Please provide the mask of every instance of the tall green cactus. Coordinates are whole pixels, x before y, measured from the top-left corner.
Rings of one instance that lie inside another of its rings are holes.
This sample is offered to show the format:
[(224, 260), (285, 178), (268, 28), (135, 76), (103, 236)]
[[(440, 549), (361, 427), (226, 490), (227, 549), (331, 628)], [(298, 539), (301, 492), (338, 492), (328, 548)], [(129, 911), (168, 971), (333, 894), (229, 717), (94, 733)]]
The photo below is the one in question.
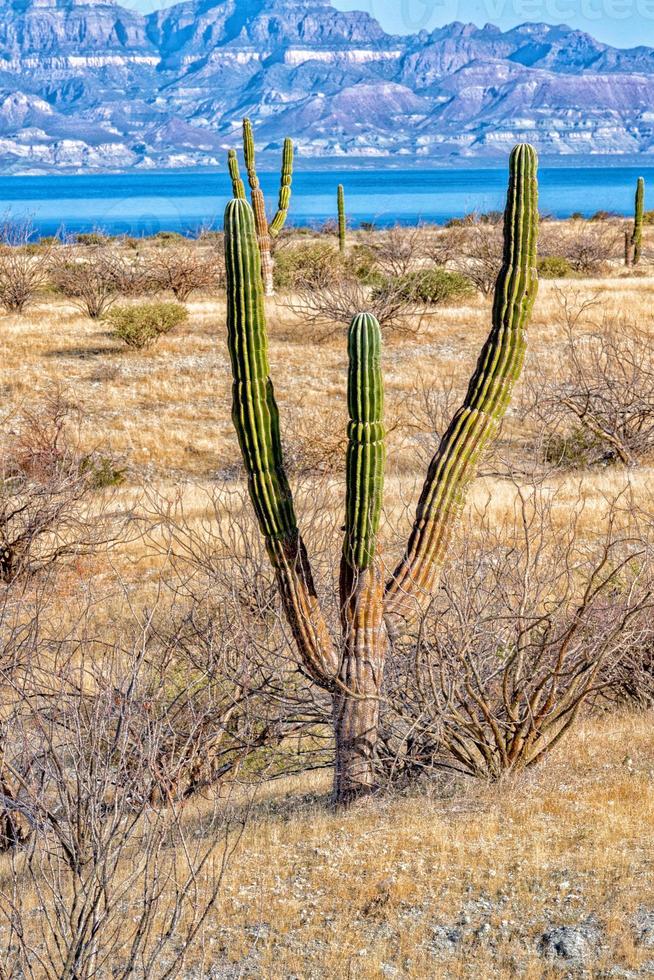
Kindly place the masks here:
[[(272, 239), (278, 236), (286, 223), (291, 197), (294, 151), (292, 139), (285, 139), (283, 149), (278, 208), (272, 222), (268, 222), (264, 195), (260, 185), (256, 167), (256, 154), (253, 129), (249, 118), (244, 118), (243, 123), (243, 144), (245, 164), (251, 193), (251, 198), (255, 221), (265, 295), (274, 295), (274, 262), (272, 252)], [(230, 150), (228, 156), (228, 165), (235, 198), (245, 198), (245, 189), (240, 176), (236, 151)]]
[(346, 244), (346, 220), (344, 187), (339, 183), (337, 193), (338, 224), (339, 240), (339, 249), (342, 256), (345, 252)]
[(284, 471), (277, 410), (268, 367), (264, 305), (253, 211), (241, 197), (228, 204), (225, 221), (229, 345), (234, 381), (234, 420), (247, 472), (252, 501), (277, 578), (284, 609), (294, 634), (304, 671), (332, 695), (336, 749), (335, 790), (337, 800), (344, 803), (374, 788), (378, 717), (388, 636), (419, 614), (431, 598), (447, 540), (484, 447), (496, 433), (524, 359), (527, 325), (537, 292), (536, 251), (538, 221), (536, 153), (531, 146), (521, 144), (512, 151), (504, 230), (504, 261), (496, 286), (491, 329), (462, 405), (449, 426), (430, 465), (406, 552), (384, 590), (377, 541), (382, 502), (385, 445), (379, 323), (369, 313), (355, 316), (349, 331), (348, 426), (346, 517), (340, 580), (341, 638), (333, 643), (317, 598), (304, 545), (298, 531), (290, 488)]
[(225, 247), (227, 290), (227, 337), (233, 377), (233, 403), (232, 416), (248, 477), (249, 492), (262, 534), (277, 577), (287, 616), (307, 670), (314, 680), (328, 688), (338, 662), (319, 608), (304, 545), (298, 530), (290, 487), (284, 470), (279, 425), (279, 416), (269, 372), (268, 350), (261, 268), (253, 211), (246, 200), (237, 197), (228, 204), (225, 215)]
[(642, 253), (642, 239), (644, 215), (644, 204), (645, 182), (643, 177), (638, 177), (635, 199), (634, 227), (631, 239), (632, 253), (632, 263), (634, 266), (639, 264)]
[(463, 404), (451, 422), (430, 465), (406, 552), (386, 587), (386, 621), (392, 631), (418, 614), (431, 599), (440, 561), (445, 551), (454, 520), (463, 506), (467, 486), (474, 475), (482, 451), (495, 435), (509, 403), (513, 386), (521, 372), (526, 346), (526, 329), (537, 293), (536, 253), (538, 222), (537, 157), (534, 149), (526, 144), (515, 147), (510, 159), (510, 173), (504, 224), (504, 246), (503, 263), (495, 288), (491, 331), (482, 351)]

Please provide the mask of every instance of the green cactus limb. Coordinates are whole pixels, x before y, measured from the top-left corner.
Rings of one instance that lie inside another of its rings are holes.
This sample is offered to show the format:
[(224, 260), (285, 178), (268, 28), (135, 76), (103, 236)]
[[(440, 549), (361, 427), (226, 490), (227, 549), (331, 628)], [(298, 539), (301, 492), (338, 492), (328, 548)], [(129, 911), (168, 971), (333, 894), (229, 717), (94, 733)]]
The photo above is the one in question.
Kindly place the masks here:
[(372, 314), (363, 313), (353, 318), (348, 335), (349, 366), (348, 385), (348, 404), (350, 419), (348, 430), (346, 510), (346, 526), (343, 556), (351, 568), (362, 571), (370, 567), (374, 558), (382, 504), (385, 456), (385, 432), (383, 420), (383, 383), (381, 369), (381, 330), (378, 322)]
[(276, 238), (282, 230), (287, 220), (291, 197), (294, 156), (294, 149), (292, 140), (288, 138), (284, 142), (279, 196), (277, 213), (270, 225), (269, 230), (271, 237)]
[(245, 187), (240, 175), (238, 159), (235, 149), (228, 152), (228, 165), (229, 173), (232, 183), (233, 197), (239, 199), (246, 199)]
[(345, 803), (375, 788), (374, 758), (379, 715), (379, 700), (386, 649), (383, 613), (383, 580), (375, 558), (382, 503), (385, 459), (385, 432), (383, 420), (383, 382), (381, 368), (381, 330), (375, 316), (365, 313), (353, 318), (348, 335), (349, 366), (348, 383), (348, 403), (349, 413), (346, 491), (346, 520), (340, 581), (343, 652), (339, 677), (339, 691), (334, 704), (336, 744), (335, 793), (340, 802)]
[(278, 209), (272, 224), (268, 223), (265, 200), (256, 169), (256, 153), (253, 128), (250, 118), (244, 118), (243, 123), (243, 139), (244, 155), (257, 233), (265, 295), (270, 296), (274, 295), (274, 261), (272, 253), (272, 239), (278, 236), (286, 221), (290, 204), (293, 167), (293, 142), (287, 138), (284, 143)]
[(346, 242), (346, 220), (344, 187), (339, 183), (337, 193), (338, 222), (339, 244), (339, 249), (341, 254), (345, 254)]
[(643, 233), (644, 211), (645, 182), (643, 177), (638, 177), (635, 199), (634, 226), (631, 241), (633, 251), (632, 258), (632, 263), (634, 266), (639, 264), (642, 253), (642, 239)]
[(515, 147), (510, 158), (510, 173), (504, 224), (504, 250), (503, 265), (496, 284), (491, 331), (482, 351), (463, 404), (454, 417), (430, 465), (407, 549), (386, 588), (385, 608), (387, 626), (393, 632), (417, 615), (432, 596), (438, 570), (455, 519), (463, 505), (468, 484), (474, 476), (481, 453), (496, 433), (509, 402), (513, 386), (521, 372), (526, 344), (526, 330), (537, 292), (536, 253), (538, 221), (537, 159), (534, 148), (526, 144)]
[(305, 548), (298, 530), (291, 491), (283, 464), (278, 411), (269, 372), (267, 335), (260, 260), (253, 212), (247, 200), (235, 199), (228, 204), (225, 215), (225, 247), (227, 290), (227, 320), (228, 344), (233, 376), (233, 419), (248, 477), (249, 492), (262, 535), (275, 571), (286, 615), (307, 673), (320, 685), (328, 689), (333, 686), (339, 662), (319, 606)]

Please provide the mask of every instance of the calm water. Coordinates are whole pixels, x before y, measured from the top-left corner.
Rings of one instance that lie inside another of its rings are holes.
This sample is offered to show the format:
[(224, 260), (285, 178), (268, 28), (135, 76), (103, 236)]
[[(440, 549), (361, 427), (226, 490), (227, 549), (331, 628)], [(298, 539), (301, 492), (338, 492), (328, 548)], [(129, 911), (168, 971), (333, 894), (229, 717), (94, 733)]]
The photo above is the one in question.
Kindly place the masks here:
[[(63, 225), (67, 231), (86, 231), (99, 227), (110, 233), (151, 234), (161, 230), (192, 231), (203, 225), (221, 226), (223, 209), (230, 194), (230, 184), (224, 172), (158, 172), (84, 176), (0, 177), (0, 213), (30, 217), (41, 234), (52, 234)], [(380, 171), (298, 172), (295, 177), (291, 219), (299, 225), (334, 217), (337, 183), (342, 182), (346, 188), (348, 217), (353, 224), (371, 220), (381, 224), (422, 220), (440, 222), (475, 210), (484, 211), (502, 209), (506, 182), (506, 169), (402, 171), (389, 169)], [(631, 213), (636, 177), (641, 174), (654, 184), (654, 168), (543, 168), (540, 173), (541, 209), (562, 218), (577, 210), (589, 215), (600, 209)], [(270, 204), (276, 199), (278, 175), (272, 173), (260, 175)]]

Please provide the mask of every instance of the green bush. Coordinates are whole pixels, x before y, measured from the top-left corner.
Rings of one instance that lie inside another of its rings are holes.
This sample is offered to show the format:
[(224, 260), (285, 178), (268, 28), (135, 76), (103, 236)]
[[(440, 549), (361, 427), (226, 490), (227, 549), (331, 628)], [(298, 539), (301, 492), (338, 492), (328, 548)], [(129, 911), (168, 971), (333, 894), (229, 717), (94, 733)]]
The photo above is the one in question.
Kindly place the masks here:
[(379, 270), (374, 249), (367, 245), (358, 244), (351, 249), (346, 258), (346, 268), (358, 281), (365, 285), (382, 286), (386, 277)]
[(563, 256), (553, 256), (542, 257), (538, 262), (538, 271), (540, 276), (545, 279), (556, 279), (569, 277), (572, 273), (572, 268), (568, 260)]
[(456, 303), (472, 298), (475, 294), (474, 287), (468, 278), (459, 272), (448, 271), (442, 268), (437, 267), (413, 272), (401, 277), (391, 278), (383, 285), (375, 288), (375, 293), (378, 297), (382, 290), (396, 291), (399, 295), (408, 300), (433, 305), (439, 305)]
[(275, 253), (274, 285), (277, 290), (291, 290), (296, 288), (319, 287), (331, 284), (338, 278), (342, 268), (339, 252), (329, 243), (312, 243), (281, 249)]
[(75, 237), (75, 242), (78, 244), (88, 246), (97, 246), (106, 244), (108, 240), (108, 236), (101, 232), (92, 232), (90, 233), (78, 233)]
[(142, 349), (153, 344), (163, 334), (167, 333), (188, 319), (188, 311), (185, 306), (174, 302), (158, 302), (136, 305), (115, 307), (108, 312), (106, 319), (113, 327), (113, 335), (131, 347), (137, 349)]

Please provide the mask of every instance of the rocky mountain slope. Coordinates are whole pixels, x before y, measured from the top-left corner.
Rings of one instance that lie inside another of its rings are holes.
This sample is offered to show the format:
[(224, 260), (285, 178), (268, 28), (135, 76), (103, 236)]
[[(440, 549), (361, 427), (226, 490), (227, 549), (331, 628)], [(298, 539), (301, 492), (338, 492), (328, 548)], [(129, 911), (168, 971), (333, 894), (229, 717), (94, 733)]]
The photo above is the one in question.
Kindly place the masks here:
[(545, 154), (647, 154), (654, 151), (654, 48), (618, 50), (566, 27), (528, 24), (510, 31), (457, 23), (409, 37), (390, 37), (368, 14), (336, 12), (328, 0), (191, 0), (145, 16), (112, 3), (71, 0), (0, 0), (0, 163), (5, 173), (48, 171), (223, 165), (225, 149), (234, 144), (242, 115), (253, 116), (262, 145), (275, 151), (286, 133), (294, 136), (302, 156), (315, 162), (471, 160), (502, 155), (518, 140), (529, 139)]

